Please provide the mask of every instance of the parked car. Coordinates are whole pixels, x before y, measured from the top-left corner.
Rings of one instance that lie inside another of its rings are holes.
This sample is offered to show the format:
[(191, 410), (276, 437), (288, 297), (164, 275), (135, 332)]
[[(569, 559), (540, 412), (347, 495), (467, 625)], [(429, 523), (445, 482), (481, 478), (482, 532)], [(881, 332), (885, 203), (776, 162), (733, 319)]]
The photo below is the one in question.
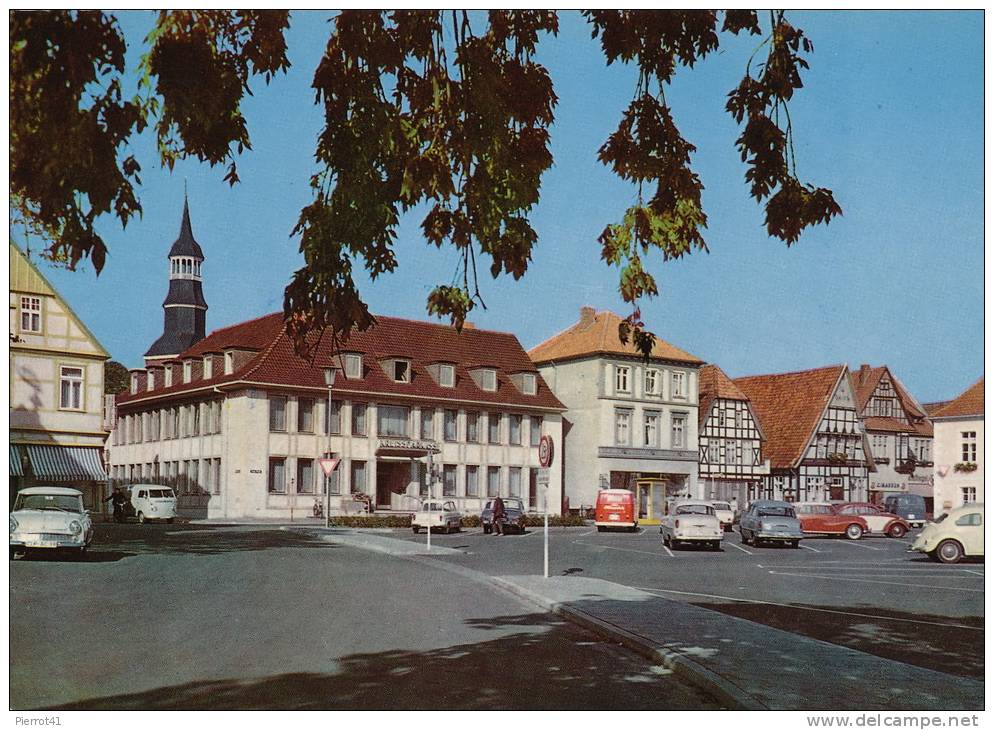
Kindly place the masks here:
[(731, 532), (735, 518), (735, 514), (730, 503), (722, 501), (711, 501), (711, 504), (714, 508), (716, 514), (720, 521), (724, 532)]
[(712, 503), (701, 500), (685, 500), (674, 504), (667, 515), (660, 520), (660, 530), (663, 544), (667, 547), (675, 547), (681, 543), (705, 544), (715, 550), (720, 550), (724, 531)]
[[(525, 509), (522, 500), (515, 498), (502, 498), (504, 503), (505, 511), (504, 530), (509, 528), (521, 534), (525, 532)], [(483, 529), (485, 534), (490, 534), (493, 530), (492, 500), (488, 500), (480, 516)]]
[(835, 505), (825, 502), (800, 502), (793, 505), (802, 530), (807, 535), (843, 535), (849, 539), (857, 540), (870, 530), (867, 523), (861, 516), (854, 514), (841, 514)]
[(9, 521), (10, 531), (10, 556), (29, 550), (71, 550), (84, 557), (93, 537), (93, 526), (90, 516), (84, 506), (82, 493), (77, 489), (49, 486), (39, 486), (19, 490)]
[(600, 532), (610, 528), (625, 528), (635, 531), (638, 527), (638, 520), (635, 507), (635, 493), (625, 489), (603, 489), (598, 492), (595, 511), (595, 525)]
[(784, 501), (766, 500), (758, 500), (751, 503), (741, 517), (739, 527), (743, 543), (757, 545), (765, 541), (785, 543), (796, 549), (804, 535), (792, 504)]
[(945, 563), (957, 563), (965, 557), (984, 557), (984, 505), (980, 503), (969, 503), (942, 515), (934, 522), (927, 524), (917, 537), (910, 550), (927, 554), (931, 559)]
[(126, 511), (126, 516), (135, 516), (140, 524), (153, 520), (171, 523), (175, 520), (177, 512), (177, 497), (171, 488), (163, 485), (151, 484), (136, 484), (124, 486), (129, 498), (129, 507)]
[(454, 502), (450, 500), (423, 500), (419, 510), (412, 515), (411, 525), (414, 533), (418, 533), (423, 529), (434, 531), (442, 531), (447, 534), (453, 531), (458, 532), (461, 528), (461, 513), (457, 510)]
[(917, 527), (923, 526), (931, 517), (926, 510), (925, 498), (920, 495), (903, 493), (901, 494), (889, 494), (884, 501), (884, 509), (888, 512), (898, 515), (912, 526)]
[(884, 535), (895, 538), (900, 538), (910, 530), (911, 526), (908, 522), (897, 515), (889, 512), (875, 504), (854, 502), (834, 505), (840, 515), (853, 516), (859, 516), (866, 522), (869, 534)]

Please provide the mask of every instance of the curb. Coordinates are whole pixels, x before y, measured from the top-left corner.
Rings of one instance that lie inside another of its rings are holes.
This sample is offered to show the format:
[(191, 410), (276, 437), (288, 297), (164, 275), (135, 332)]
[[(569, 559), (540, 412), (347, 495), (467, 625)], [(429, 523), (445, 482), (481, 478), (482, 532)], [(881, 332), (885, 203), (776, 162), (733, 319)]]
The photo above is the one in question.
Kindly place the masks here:
[(597, 618), (580, 609), (546, 598), (498, 577), (491, 577), (489, 582), (500, 586), (519, 597), (555, 614), (609, 639), (616, 641), (627, 648), (652, 661), (658, 662), (692, 684), (735, 710), (770, 710), (767, 706), (737, 686), (683, 654), (677, 651), (658, 646), (649, 640), (615, 625)]

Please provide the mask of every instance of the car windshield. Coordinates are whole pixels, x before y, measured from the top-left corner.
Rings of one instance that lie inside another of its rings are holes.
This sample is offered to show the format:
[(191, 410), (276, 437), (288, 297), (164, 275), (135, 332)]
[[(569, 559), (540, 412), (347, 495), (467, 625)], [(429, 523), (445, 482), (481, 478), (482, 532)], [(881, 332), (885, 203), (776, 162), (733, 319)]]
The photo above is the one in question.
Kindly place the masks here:
[(13, 510), (49, 510), (73, 512), (79, 513), (83, 511), (79, 496), (67, 495), (33, 494), (29, 495), (19, 494)]
[(173, 498), (174, 495), (170, 489), (151, 489), (149, 492), (150, 497), (155, 498)]
[(688, 504), (677, 506), (675, 513), (678, 514), (687, 514), (710, 515), (714, 515), (714, 509), (708, 505)]
[(719, 502), (715, 502), (713, 505), (715, 510), (720, 510), (729, 511), (731, 508), (728, 503)]
[(514, 510), (523, 511), (523, 505), (521, 500), (515, 499), (504, 499), (505, 509), (510, 510)]
[(795, 513), (792, 507), (786, 506), (765, 506), (758, 509), (758, 516), (763, 517), (795, 517)]

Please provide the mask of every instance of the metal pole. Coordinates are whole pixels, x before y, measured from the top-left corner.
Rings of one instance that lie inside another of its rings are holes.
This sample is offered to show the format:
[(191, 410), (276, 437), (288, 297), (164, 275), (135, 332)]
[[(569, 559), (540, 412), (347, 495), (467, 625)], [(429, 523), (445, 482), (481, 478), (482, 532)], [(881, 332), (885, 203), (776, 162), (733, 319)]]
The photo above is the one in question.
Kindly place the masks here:
[(429, 509), (427, 511), (428, 520), (426, 529), (427, 533), (427, 550), (431, 551), (431, 516), (430, 503), (432, 495), (433, 467), (433, 456), (431, 450), (428, 453), (428, 463), (426, 479), (427, 485), (427, 505)]
[(546, 504), (544, 524), (544, 578), (549, 578), (549, 525), (548, 502), (548, 485), (546, 488)]
[[(332, 443), (331, 428), (332, 386), (328, 384), (328, 394), (326, 416), (326, 427), (328, 439), (328, 445), (327, 458), (331, 458), (332, 453), (331, 448)], [(324, 488), (326, 500), (325, 509), (325, 524), (326, 528), (330, 528), (330, 475), (326, 475), (324, 481)]]

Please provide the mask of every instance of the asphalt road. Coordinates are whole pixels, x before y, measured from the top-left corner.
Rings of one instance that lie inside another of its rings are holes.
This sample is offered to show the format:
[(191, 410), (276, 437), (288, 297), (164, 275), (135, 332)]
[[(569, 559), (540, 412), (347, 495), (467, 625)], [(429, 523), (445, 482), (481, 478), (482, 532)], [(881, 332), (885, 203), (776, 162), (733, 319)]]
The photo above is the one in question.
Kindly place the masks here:
[(15, 709), (511, 709), (717, 709), (713, 701), (667, 671), (491, 587), (424, 564), (329, 544), (304, 534), (275, 529), (101, 524), (87, 562), (41, 557), (10, 562), (10, 706)]
[[(668, 550), (662, 546), (657, 527), (645, 527), (637, 534), (616, 532), (600, 533), (591, 528), (550, 528), (550, 574), (573, 574), (609, 580), (865, 652), (961, 676), (984, 679), (984, 562), (974, 561), (951, 566), (934, 563), (918, 553), (906, 553), (916, 533), (897, 539), (869, 536), (857, 541), (835, 538), (806, 538), (799, 549), (743, 546), (737, 533), (727, 533), (721, 553), (695, 548)], [(474, 528), (451, 536), (433, 535), (438, 544), (463, 550), (462, 555), (438, 557), (491, 574), (535, 574), (543, 571), (543, 529), (531, 527), (524, 535), (492, 536)], [(424, 542), (425, 536), (415, 537), (410, 531), (394, 530), (394, 537)]]

